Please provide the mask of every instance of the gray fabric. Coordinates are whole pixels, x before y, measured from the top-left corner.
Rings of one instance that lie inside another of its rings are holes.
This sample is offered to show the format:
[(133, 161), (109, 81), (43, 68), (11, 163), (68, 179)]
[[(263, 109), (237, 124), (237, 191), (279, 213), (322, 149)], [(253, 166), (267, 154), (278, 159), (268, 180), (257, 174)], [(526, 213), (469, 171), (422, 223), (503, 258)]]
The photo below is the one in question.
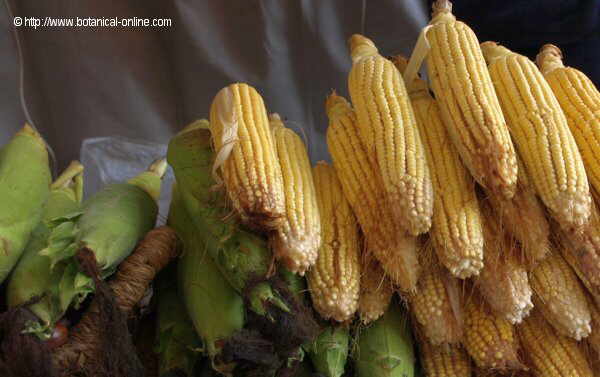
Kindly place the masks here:
[[(8, 0), (16, 16), (57, 17), (93, 16), (120, 17), (172, 17), (173, 27), (166, 29), (45, 29), (17, 28), (23, 45), (26, 101), (34, 122), (56, 152), (59, 169), (78, 156), (82, 140), (90, 137), (117, 136), (163, 143), (187, 122), (207, 116), (210, 103), (217, 90), (232, 82), (245, 80), (262, 92), (270, 112), (279, 112), (295, 128), (306, 136), (312, 160), (328, 159), (324, 135), (327, 123), (323, 108), (325, 96), (333, 89), (347, 96), (346, 78), (350, 65), (346, 41), (351, 34), (362, 31), (362, 0), (228, 0), (224, 1), (144, 0)], [(424, 2), (417, 0), (366, 0), (364, 32), (378, 44), (382, 54), (410, 53), (420, 28), (428, 22)], [(12, 20), (3, 8), (0, 31), (0, 47), (3, 51), (0, 81), (5, 85), (0, 92), (0, 142), (4, 143), (25, 119), (19, 102), (17, 53), (11, 34)]]

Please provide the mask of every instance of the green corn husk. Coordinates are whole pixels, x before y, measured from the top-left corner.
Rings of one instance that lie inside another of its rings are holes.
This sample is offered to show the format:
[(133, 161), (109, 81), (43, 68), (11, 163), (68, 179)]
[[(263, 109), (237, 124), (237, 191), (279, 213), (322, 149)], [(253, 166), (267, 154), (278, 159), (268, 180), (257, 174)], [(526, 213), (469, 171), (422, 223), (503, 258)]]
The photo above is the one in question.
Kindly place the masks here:
[(240, 229), (230, 214), (226, 204), (225, 193), (221, 190), (215, 190), (216, 183), (211, 173), (214, 156), (211, 146), (210, 132), (207, 128), (207, 123), (196, 122), (183, 130), (170, 141), (167, 156), (168, 161), (174, 171), (184, 203), (189, 213), (194, 213), (193, 221), (198, 229), (202, 229), (207, 249), (226, 279), (240, 294), (244, 292), (250, 303), (250, 309), (261, 316), (269, 316), (268, 306), (274, 306), (287, 313), (291, 309), (274, 288), (267, 281), (253, 285), (249, 291), (245, 289), (253, 282), (266, 276), (270, 265), (272, 256), (265, 240), (251, 233)]
[(62, 275), (63, 269), (61, 265), (51, 270), (49, 257), (38, 254), (46, 246), (50, 231), (47, 224), (50, 220), (79, 210), (83, 191), (83, 166), (75, 160), (58, 178), (51, 186), (50, 194), (44, 208), (42, 219), (33, 232), (22, 256), (11, 275), (7, 287), (7, 303), (9, 307), (15, 307), (26, 303), (35, 297), (40, 297), (38, 301), (28, 307), (42, 323), (30, 323), (24, 331), (35, 333), (43, 339), (47, 339), (51, 335), (53, 326), (62, 316), (67, 308), (63, 306), (55, 299), (58, 295), (58, 283)]
[(243, 300), (226, 281), (209, 255), (201, 237), (184, 205), (177, 185), (174, 184), (168, 221), (169, 225), (175, 229), (183, 243), (183, 255), (178, 264), (178, 271), (179, 291), (191, 320), (197, 332), (202, 339), (206, 351), (213, 361), (214, 367), (224, 373), (230, 372), (234, 366), (230, 365), (219, 365), (217, 359), (224, 341), (244, 326), (245, 314)]
[(166, 169), (166, 160), (161, 160), (152, 164), (148, 170), (124, 183), (112, 184), (108, 185), (84, 202), (80, 211), (52, 219), (49, 223), (50, 234), (46, 248), (40, 251), (41, 255), (49, 257), (52, 269), (59, 268), (63, 269), (58, 289), (58, 299), (61, 307), (67, 307), (72, 304), (78, 305), (94, 288), (92, 279), (79, 270), (76, 255), (80, 250), (87, 249), (94, 253), (101, 279), (108, 277), (115, 271), (118, 264), (130, 254), (139, 240), (154, 227), (158, 210), (157, 202), (161, 184), (161, 179)]
[(358, 342), (354, 357), (358, 377), (413, 377), (415, 373), (415, 356), (413, 346), (413, 342), (407, 315), (399, 307), (398, 303), (393, 303), (384, 316), (362, 330), (358, 337)]
[(156, 351), (159, 355), (159, 377), (172, 373), (178, 373), (183, 376), (192, 376), (195, 366), (201, 357), (201, 343), (195, 331), (193, 324), (188, 315), (183, 302), (178, 294), (177, 283), (177, 264), (171, 264), (161, 275), (158, 280), (156, 295), (157, 301), (157, 319), (158, 325)]
[(45, 142), (35, 130), (26, 124), (0, 151), (0, 212), (0, 284), (4, 281), (19, 259), (27, 243), (32, 232), (38, 224), (42, 216), (43, 207), (49, 195), (51, 176)]
[(343, 375), (345, 370), (349, 349), (350, 334), (348, 327), (341, 325), (335, 326), (328, 326), (317, 338), (310, 348), (309, 355), (312, 362), (317, 372), (326, 377), (339, 377)]

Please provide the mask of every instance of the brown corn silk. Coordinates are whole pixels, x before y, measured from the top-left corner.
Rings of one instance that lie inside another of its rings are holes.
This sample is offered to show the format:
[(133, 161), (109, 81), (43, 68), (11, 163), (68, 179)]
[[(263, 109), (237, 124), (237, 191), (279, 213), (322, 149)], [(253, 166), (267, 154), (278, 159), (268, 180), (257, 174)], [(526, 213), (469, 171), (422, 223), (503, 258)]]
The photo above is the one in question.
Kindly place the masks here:
[(350, 320), (358, 308), (360, 277), (361, 272), (360, 259), (361, 246), (358, 225), (347, 200), (342, 190), (341, 184), (333, 167), (324, 162), (320, 162), (313, 168), (313, 172), (317, 202), (321, 218), (322, 242), (316, 263), (308, 273), (307, 279), (314, 308), (324, 319), (331, 319), (342, 322)]
[(452, 141), (466, 166), (477, 181), (494, 195), (510, 199), (514, 195), (517, 179), (517, 165), (515, 152), (508, 129), (476, 36), (469, 26), (457, 19), (452, 13), (452, 3), (447, 0), (439, 0), (433, 3), (432, 16), (426, 36), (431, 48), (427, 57), (428, 76), (437, 99), (442, 117)]
[(382, 186), (394, 215), (411, 235), (416, 235), (427, 232), (430, 228), (433, 208), (433, 196), (431, 179), (423, 145), (417, 128), (415, 116), (402, 78), (398, 71), (390, 61), (379, 54), (376, 46), (371, 40), (361, 35), (355, 34), (350, 38), (349, 43), (353, 64), (348, 79), (349, 92), (356, 112), (360, 134), (369, 157), (378, 169), (382, 180)]
[(344, 193), (357, 217), (366, 240), (366, 248), (375, 256), (390, 279), (404, 291), (409, 292), (415, 289), (419, 271), (415, 238), (407, 234), (391, 210), (392, 205), (386, 198), (380, 173), (368, 156), (367, 148), (361, 140), (359, 127), (357, 118), (349, 103), (343, 98), (333, 93), (328, 98), (326, 102), (326, 108), (329, 119), (329, 126), (327, 132), (327, 142), (335, 169), (343, 187)]
[[(216, 153), (216, 158), (212, 173), (216, 175), (219, 169), (229, 198), (244, 223), (250, 227), (261, 230), (274, 230), (280, 228), (285, 217), (285, 199), (283, 190), (281, 169), (278, 160), (266, 110), (262, 97), (253, 87), (243, 83), (234, 83), (220, 90), (213, 100), (210, 110), (210, 129)], [(216, 176), (218, 182), (222, 179)]]
[(368, 252), (363, 255), (362, 260), (361, 281), (359, 303), (359, 307), (358, 311), (361, 322), (366, 325), (380, 318), (387, 310), (391, 302), (394, 291), (393, 285), (385, 274), (378, 261)]
[(271, 242), (275, 256), (279, 260), (292, 272), (302, 275), (316, 262), (321, 241), (321, 225), (310, 161), (303, 141), (293, 130), (286, 128), (278, 114), (270, 114), (270, 122), (277, 154), (281, 168), (285, 195), (286, 215), (281, 227), (271, 238)]
[(588, 224), (590, 216), (591, 197), (582, 157), (569, 128), (564, 114), (553, 92), (541, 73), (531, 60), (493, 42), (484, 42), (481, 46), (504, 113), (512, 136), (524, 166), (538, 194), (555, 219), (564, 230), (579, 232)]

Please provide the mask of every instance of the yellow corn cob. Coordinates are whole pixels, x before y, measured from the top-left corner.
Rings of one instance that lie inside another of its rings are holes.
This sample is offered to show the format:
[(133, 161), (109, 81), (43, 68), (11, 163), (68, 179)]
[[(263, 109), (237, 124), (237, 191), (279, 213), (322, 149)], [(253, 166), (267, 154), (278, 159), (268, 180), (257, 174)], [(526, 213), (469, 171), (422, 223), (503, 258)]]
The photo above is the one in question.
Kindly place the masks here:
[(321, 216), (322, 242), (317, 261), (315, 265), (308, 273), (308, 284), (315, 310), (325, 319), (332, 318), (337, 321), (346, 321), (352, 318), (358, 307), (360, 276), (360, 243), (358, 226), (349, 204), (343, 194), (341, 185), (333, 167), (324, 162), (319, 162), (313, 169), (314, 180), (319, 211)]
[(407, 235), (391, 212), (391, 204), (386, 202), (381, 179), (378, 171), (368, 157), (367, 151), (360, 139), (356, 116), (347, 101), (334, 93), (328, 97), (326, 104), (327, 113), (330, 120), (327, 132), (327, 141), (334, 165), (346, 196), (351, 205), (365, 235), (368, 250), (373, 253), (380, 263), (382, 267), (395, 284), (399, 285), (402, 290), (408, 292), (414, 290), (418, 277), (419, 270), (414, 237)]
[(423, 368), (427, 377), (471, 377), (472, 373), (471, 368), (471, 362), (468, 354), (460, 345), (442, 345), (436, 346), (426, 341), (419, 341), (419, 347)]
[(483, 368), (491, 368), (499, 370), (515, 370), (522, 369), (522, 365), (519, 361), (517, 354), (518, 344), (515, 334), (515, 329), (509, 322), (493, 314), (490, 308), (476, 295), (469, 300), (465, 309), (465, 319), (464, 338), (463, 343), (470, 356), (472, 357), (478, 367)]
[(391, 301), (394, 291), (391, 283), (384, 273), (379, 263), (373, 258), (371, 254), (367, 252), (362, 259), (362, 267), (360, 284), (359, 315), (363, 324), (367, 324), (376, 320), (384, 314), (387, 310)]
[(533, 306), (532, 299), (532, 292), (525, 267), (518, 257), (518, 246), (511, 238), (507, 237), (497, 220), (487, 205), (482, 205), (484, 215), (485, 255), (485, 265), (480, 275), (475, 281), (481, 293), (495, 314), (514, 324), (521, 322), (523, 318), (527, 316)]
[(555, 95), (566, 117), (570, 129), (575, 139), (583, 159), (589, 182), (595, 190), (600, 191), (600, 93), (591, 80), (583, 73), (576, 69), (564, 66), (562, 60), (562, 54), (559, 48), (550, 44), (543, 46), (537, 57), (537, 63), (545, 78)]
[(447, 130), (463, 161), (477, 181), (496, 195), (508, 198), (513, 196), (517, 180), (517, 162), (514, 148), (476, 36), (466, 24), (457, 20), (451, 12), (451, 2), (446, 0), (437, 0), (433, 6), (433, 12), (427, 37), (431, 47), (427, 59), (428, 74)]
[(600, 214), (597, 203), (593, 203), (591, 208), (592, 212), (589, 225), (584, 228), (583, 233), (569, 232), (562, 232), (563, 240), (566, 246), (561, 250), (565, 258), (575, 271), (591, 293), (600, 299)]
[(588, 343), (592, 350), (599, 367), (600, 367), (600, 305), (594, 302), (593, 298), (588, 295), (587, 296), (588, 307), (590, 308), (591, 318), (592, 330), (590, 334), (587, 339), (587, 343)]
[(484, 42), (482, 49), (503, 110), (520, 156), (538, 194), (561, 226), (567, 230), (579, 231), (589, 222), (591, 198), (582, 158), (567, 124), (566, 118), (548, 84), (533, 62), (526, 57), (515, 53), (493, 42)]
[(590, 312), (586, 300), (585, 291), (574, 272), (559, 254), (553, 254), (540, 263), (531, 273), (530, 278), (532, 288), (536, 294), (534, 298), (534, 303), (547, 320), (560, 334), (580, 340), (588, 336), (591, 331)]
[(283, 179), (283, 186), (285, 194), (286, 216), (281, 228), (275, 234), (272, 238), (272, 243), (275, 257), (281, 260), (290, 271), (303, 275), (316, 262), (321, 239), (321, 225), (311, 167), (306, 148), (300, 137), (292, 130), (285, 127), (278, 114), (271, 114), (270, 120), (278, 158), (280, 163)]
[(518, 241), (524, 258), (522, 258), (526, 268), (531, 269), (541, 260), (547, 255), (550, 249), (550, 227), (543, 207), (536, 195), (533, 187), (519, 158), (518, 160), (518, 179), (517, 188), (514, 197), (509, 200), (502, 200), (493, 195), (488, 198), (493, 209), (501, 218), (501, 226)]
[[(437, 102), (430, 95), (426, 83), (419, 78), (412, 83), (407, 84), (408, 90), (416, 117), (418, 127), (425, 149), (434, 189), (434, 207), (431, 234), (435, 243), (435, 250), (441, 262), (451, 273), (460, 278), (465, 278), (478, 274), (483, 266), (483, 234), (479, 208), (473, 180), (463, 165), (455, 149), (448, 140), (449, 137), (442, 121)], [(399, 56), (393, 60), (400, 72), (404, 72), (407, 63), (405, 58)]]
[(525, 357), (529, 360), (529, 365), (534, 375), (538, 377), (592, 377), (593, 374), (584, 354), (574, 339), (557, 334), (551, 326), (546, 321), (538, 310), (534, 309), (531, 314), (522, 324), (518, 326), (518, 331)]
[[(462, 337), (463, 316), (459, 282), (445, 270), (433, 256), (425, 255), (421, 260), (425, 258), (433, 258), (432, 262), (423, 265), (423, 271), (418, 283), (416, 292), (408, 297), (411, 309), (422, 331), (424, 339), (434, 345), (438, 345), (442, 343), (458, 343)], [(428, 255), (433, 253), (426, 249), (421, 252)]]
[(278, 161), (263, 99), (253, 87), (242, 83), (234, 83), (220, 90), (214, 98), (210, 111), (210, 129), (217, 154), (215, 168), (220, 168), (227, 192), (235, 210), (239, 213), (243, 222), (250, 227), (268, 230), (279, 229), (285, 218), (285, 199), (283, 190), (281, 169)]
[(384, 189), (388, 198), (393, 212), (412, 235), (416, 235), (429, 231), (433, 208), (433, 198), (432, 185), (423, 146), (417, 128), (414, 114), (402, 78), (392, 62), (379, 55), (377, 49), (372, 41), (362, 35), (354, 34), (349, 41), (353, 64), (348, 81), (350, 95), (356, 111), (361, 137), (366, 147), (367, 153), (376, 164), (381, 175)]

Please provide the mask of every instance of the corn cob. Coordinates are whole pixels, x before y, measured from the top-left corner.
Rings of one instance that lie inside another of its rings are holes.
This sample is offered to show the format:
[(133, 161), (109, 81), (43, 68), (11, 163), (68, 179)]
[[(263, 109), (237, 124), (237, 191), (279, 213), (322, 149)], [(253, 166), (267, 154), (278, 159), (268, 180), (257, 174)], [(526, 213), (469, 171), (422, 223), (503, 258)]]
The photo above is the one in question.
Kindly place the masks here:
[(386, 276), (379, 263), (367, 252), (362, 259), (362, 267), (360, 283), (360, 291), (359, 306), (358, 310), (360, 319), (363, 324), (368, 324), (376, 320), (386, 313), (391, 302), (394, 291), (392, 284)]
[(571, 67), (564, 67), (562, 59), (562, 54), (559, 48), (550, 44), (546, 44), (541, 49), (537, 57), (537, 64), (557, 99), (566, 117), (570, 129), (575, 139), (583, 159), (589, 182), (596, 191), (600, 191), (600, 158), (597, 151), (600, 147), (600, 93), (591, 80), (583, 72)]
[(360, 243), (357, 223), (351, 209), (343, 194), (341, 185), (333, 167), (321, 161), (313, 169), (318, 207), (321, 215), (322, 233), (323, 240), (316, 265), (308, 272), (308, 281), (314, 308), (325, 319), (332, 318), (337, 321), (346, 321), (352, 318), (358, 307), (360, 279)]
[(427, 36), (431, 49), (427, 58), (428, 75), (433, 90), (438, 101), (441, 114), (449, 134), (463, 161), (475, 179), (494, 194), (509, 199), (514, 195), (517, 179), (517, 166), (516, 157), (507, 126), (475, 34), (466, 24), (457, 20), (451, 12), (452, 4), (446, 0), (437, 0), (433, 6), (432, 18)]
[(591, 208), (592, 212), (589, 225), (583, 229), (583, 233), (567, 232), (561, 232), (564, 245), (561, 250), (564, 257), (576, 272), (591, 293), (600, 299), (600, 214), (597, 203), (593, 203)]
[(423, 368), (427, 377), (471, 377), (472, 374), (470, 357), (464, 349), (459, 345), (441, 345), (435, 346), (425, 340), (419, 342), (420, 355)]
[[(462, 308), (459, 283), (457, 279), (449, 274), (433, 257), (434, 261), (424, 265), (424, 269), (417, 286), (417, 292), (409, 296), (408, 300), (412, 311), (422, 330), (424, 340), (433, 345), (438, 345), (442, 343), (458, 343), (462, 337)], [(426, 255), (423, 259), (430, 256)]]
[(244, 326), (244, 305), (242, 299), (227, 282), (214, 261), (209, 256), (201, 236), (193, 224), (192, 215), (187, 210), (177, 184), (172, 187), (172, 198), (170, 206), (168, 222), (176, 231), (182, 242), (183, 248), (182, 258), (178, 263), (178, 281), (180, 295), (196, 331), (201, 338), (208, 355), (212, 361), (214, 368), (222, 372), (230, 372), (234, 366), (220, 360), (219, 356), (227, 339)]
[(533, 307), (532, 298), (532, 292), (525, 267), (518, 258), (518, 245), (504, 233), (500, 225), (485, 203), (482, 207), (484, 215), (485, 255), (485, 265), (480, 275), (476, 280), (479, 290), (495, 314), (511, 323), (520, 323)]
[(79, 211), (83, 193), (83, 166), (74, 160), (51, 186), (50, 193), (43, 210), (42, 220), (34, 230), (21, 258), (10, 276), (7, 287), (7, 303), (9, 307), (15, 307), (26, 304), (34, 297), (41, 298), (35, 303), (27, 306), (42, 323), (30, 322), (24, 332), (34, 333), (46, 341), (51, 335), (55, 324), (67, 309), (70, 302), (64, 303), (68, 306), (62, 306), (59, 299), (51, 292), (59, 290), (59, 284), (63, 269), (62, 264), (51, 270), (49, 258), (38, 253), (46, 246), (50, 233), (48, 222), (58, 217), (63, 216)]
[(282, 175), (264, 103), (259, 93), (252, 87), (243, 83), (236, 83), (223, 88), (214, 98), (210, 111), (210, 128), (215, 149), (217, 153), (213, 169), (213, 174), (220, 168), (227, 192), (235, 210), (239, 213), (242, 221), (250, 227), (267, 230), (278, 229), (284, 220), (285, 214), (285, 200), (282, 182)]
[(539, 311), (534, 309), (531, 314), (522, 324), (518, 326), (518, 332), (525, 355), (529, 361), (529, 365), (534, 375), (540, 377), (561, 377), (565, 376), (582, 377), (592, 377), (593, 374), (584, 354), (574, 339), (557, 334), (551, 326), (547, 322)]
[(389, 308), (384, 316), (363, 330), (358, 334), (357, 345), (354, 352), (355, 368), (357, 377), (413, 377), (415, 373), (415, 357), (409, 323), (406, 313), (402, 312), (397, 302)]
[(349, 40), (353, 64), (348, 80), (349, 91), (356, 111), (360, 133), (368, 155), (378, 168), (381, 176), (385, 193), (394, 214), (413, 236), (429, 231), (433, 208), (433, 196), (431, 180), (423, 146), (417, 129), (415, 117), (401, 76), (392, 63), (380, 55), (373, 42), (364, 36), (355, 34)]
[(469, 301), (466, 306), (465, 311), (464, 345), (469, 354), (473, 359), (478, 367), (483, 368), (491, 368), (501, 370), (517, 370), (523, 367), (519, 360), (517, 355), (518, 343), (515, 334), (515, 329), (509, 322), (504, 319), (493, 314), (491, 310), (476, 294)]
[(285, 127), (278, 114), (271, 114), (270, 121), (278, 157), (282, 173), (286, 207), (286, 216), (281, 227), (272, 238), (273, 249), (276, 258), (281, 260), (290, 271), (303, 275), (316, 262), (321, 239), (321, 226), (310, 162), (304, 143), (296, 133), (290, 129)]
[[(437, 101), (432, 98), (424, 81), (418, 78), (407, 85), (421, 138), (423, 142), (434, 188), (434, 204), (431, 234), (435, 245), (435, 250), (441, 262), (451, 273), (460, 278), (466, 278), (478, 274), (483, 266), (483, 233), (479, 208), (473, 181), (455, 149), (448, 141), (449, 137), (442, 121)], [(393, 60), (400, 72), (404, 72), (407, 63), (405, 58), (398, 56)]]
[(587, 337), (591, 331), (590, 319), (590, 311), (587, 305), (585, 291), (574, 272), (559, 254), (553, 254), (540, 263), (531, 273), (530, 278), (532, 288), (536, 294), (534, 298), (534, 304), (548, 321), (561, 335), (573, 337), (577, 340)]
[(493, 42), (484, 42), (482, 48), (487, 63), (512, 135), (525, 167), (538, 194), (563, 229), (579, 231), (589, 222), (591, 198), (582, 158), (567, 123), (566, 118), (548, 84), (533, 62), (526, 57), (515, 53)]
[(121, 262), (133, 251), (135, 246), (155, 225), (158, 212), (158, 199), (160, 194), (161, 180), (167, 168), (166, 160), (162, 159), (156, 161), (144, 172), (122, 183), (107, 185), (83, 203), (81, 210), (52, 219), (49, 223), (50, 232), (47, 245), (39, 254), (48, 257), (51, 269), (62, 268), (58, 292), (52, 292), (62, 309), (72, 304), (77, 305), (90, 293), (94, 291), (95, 287), (93, 279), (81, 271), (77, 259), (80, 251), (88, 250), (92, 252), (102, 279), (110, 276)]
[[(241, 229), (235, 219), (227, 218), (229, 211), (222, 190), (214, 190), (215, 183), (210, 168), (215, 157), (210, 145), (210, 133), (199, 124), (192, 124), (176, 135), (169, 143), (167, 158), (173, 169), (186, 210), (191, 214), (193, 224), (206, 249), (207, 256), (211, 257), (224, 277), (237, 292), (244, 295), (246, 307), (252, 316), (254, 325), (260, 328), (260, 334), (275, 345), (268, 350), (264, 348), (256, 352), (265, 353), (265, 360), (273, 361), (261, 368), (261, 375), (268, 375), (285, 362), (294, 363), (301, 345), (314, 339), (318, 334), (317, 325), (304, 304), (277, 275), (269, 279), (267, 277), (272, 260), (265, 239)], [(249, 341), (248, 337), (238, 336), (235, 342), (228, 344), (233, 348), (230, 353), (243, 348), (238, 341)], [(266, 343), (252, 341), (255, 346)]]
[(350, 335), (348, 327), (342, 325), (340, 326), (329, 326), (323, 331), (311, 346), (309, 353), (312, 362), (317, 372), (324, 377), (341, 377), (344, 373), (349, 350)]
[(544, 208), (537, 197), (533, 187), (519, 158), (518, 165), (519, 166), (517, 188), (514, 197), (510, 200), (502, 200), (494, 196), (488, 197), (492, 208), (498, 214), (501, 219), (501, 226), (516, 239), (519, 243), (525, 265), (528, 270), (532, 268), (550, 252), (550, 226), (546, 217)]
[(395, 284), (399, 285), (406, 292), (414, 290), (418, 277), (419, 270), (416, 250), (415, 239), (407, 235), (390, 210), (390, 204), (386, 201), (380, 174), (375, 166), (368, 158), (369, 154), (360, 139), (359, 128), (355, 114), (346, 100), (334, 93), (328, 97), (326, 104), (327, 112), (330, 120), (327, 132), (327, 142), (332, 159), (346, 197), (350, 203), (365, 235), (368, 250), (378, 259), (382, 267)]
[(51, 178), (46, 148), (43, 138), (32, 128), (26, 124), (20, 131), (16, 133), (9, 143), (0, 150), (0, 195), (2, 199), (0, 219), (0, 284), (4, 281), (19, 259), (32, 232), (41, 218), (44, 203), (48, 197)]

